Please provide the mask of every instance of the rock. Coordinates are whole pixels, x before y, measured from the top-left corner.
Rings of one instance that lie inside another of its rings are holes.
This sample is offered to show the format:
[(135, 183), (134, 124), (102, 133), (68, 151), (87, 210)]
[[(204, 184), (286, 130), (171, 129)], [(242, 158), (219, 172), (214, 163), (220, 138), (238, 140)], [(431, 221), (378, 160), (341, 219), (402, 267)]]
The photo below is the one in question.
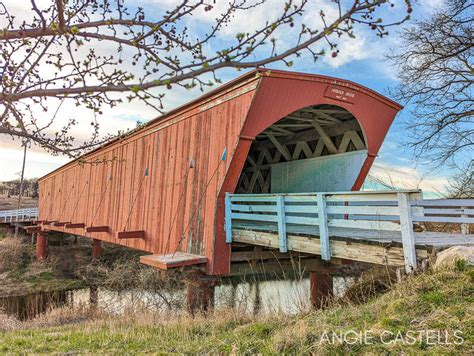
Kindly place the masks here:
[(474, 265), (474, 247), (470, 246), (456, 246), (449, 248), (438, 253), (433, 267), (435, 271), (443, 268), (450, 268), (454, 267), (457, 260), (464, 260), (469, 265)]

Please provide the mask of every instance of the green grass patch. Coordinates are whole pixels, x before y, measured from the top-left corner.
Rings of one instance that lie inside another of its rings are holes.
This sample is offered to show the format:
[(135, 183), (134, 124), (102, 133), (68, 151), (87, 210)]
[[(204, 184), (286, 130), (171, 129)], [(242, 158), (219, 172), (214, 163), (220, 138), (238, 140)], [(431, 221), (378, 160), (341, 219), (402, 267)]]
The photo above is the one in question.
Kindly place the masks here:
[(0, 240), (1, 240), (5, 239), (8, 235), (8, 232), (5, 230), (1, 228), (0, 229)]

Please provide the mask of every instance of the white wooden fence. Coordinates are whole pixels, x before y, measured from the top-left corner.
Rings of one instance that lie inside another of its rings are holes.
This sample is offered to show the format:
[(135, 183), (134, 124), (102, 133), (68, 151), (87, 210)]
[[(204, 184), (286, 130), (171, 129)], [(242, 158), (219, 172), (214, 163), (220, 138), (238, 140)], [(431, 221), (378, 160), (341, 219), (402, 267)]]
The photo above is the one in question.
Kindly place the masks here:
[[(226, 243), (232, 243), (232, 229), (245, 229), (278, 232), (280, 252), (287, 252), (287, 233), (300, 233), (317, 235), (320, 239), (322, 260), (331, 259), (330, 237), (346, 237), (387, 242), (392, 241), (401, 242), (403, 247), (406, 271), (410, 272), (417, 267), (415, 245), (420, 244), (428, 244), (440, 246), (459, 244), (474, 244), (473, 235), (469, 235), (469, 224), (474, 223), (474, 199), (447, 199), (423, 200), (421, 190), (399, 190), (394, 191), (341, 192), (321, 193), (275, 194), (227, 194), (225, 207), (226, 211)], [(415, 233), (413, 223), (461, 224), (461, 234), (437, 232)]]
[(0, 210), (0, 223), (25, 222), (28, 221), (38, 220), (38, 208), (23, 208), (25, 209), (5, 210)]

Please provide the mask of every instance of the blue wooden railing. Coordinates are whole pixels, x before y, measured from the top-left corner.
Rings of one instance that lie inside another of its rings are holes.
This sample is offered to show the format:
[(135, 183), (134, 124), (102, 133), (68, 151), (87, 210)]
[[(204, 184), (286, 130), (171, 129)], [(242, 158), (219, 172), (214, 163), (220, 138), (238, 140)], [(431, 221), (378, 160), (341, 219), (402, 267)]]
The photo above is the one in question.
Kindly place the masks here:
[(287, 234), (292, 232), (318, 236), (320, 240), (321, 259), (331, 260), (330, 236), (357, 234), (363, 238), (365, 231), (387, 236), (389, 231), (391, 236), (398, 236), (403, 247), (407, 271), (416, 268), (415, 236), (413, 229), (413, 222), (440, 222), (462, 224), (462, 231), (466, 232), (466, 225), (474, 223), (474, 199), (454, 200), (423, 200), (421, 190), (399, 190), (393, 191), (343, 192), (282, 194), (226, 194), (225, 203), (225, 219), (226, 242), (231, 243), (233, 239), (233, 230), (242, 230), (271, 231), (279, 234), (279, 251), (288, 252)]

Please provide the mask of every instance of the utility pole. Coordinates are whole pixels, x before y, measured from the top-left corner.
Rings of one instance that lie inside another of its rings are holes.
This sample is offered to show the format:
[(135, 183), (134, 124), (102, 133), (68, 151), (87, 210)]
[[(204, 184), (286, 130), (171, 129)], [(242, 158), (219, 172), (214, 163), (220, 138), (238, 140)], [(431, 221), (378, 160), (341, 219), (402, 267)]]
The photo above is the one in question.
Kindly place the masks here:
[[(24, 140), (23, 143), (24, 148), (23, 157), (22, 168), (20, 181), (20, 185), (18, 198), (18, 202), (17, 209), (21, 209), (21, 202), (23, 187), (26, 158), (28, 140)], [(16, 238), (18, 235), (19, 228), (18, 226), (18, 222), (16, 223), (14, 237)]]

